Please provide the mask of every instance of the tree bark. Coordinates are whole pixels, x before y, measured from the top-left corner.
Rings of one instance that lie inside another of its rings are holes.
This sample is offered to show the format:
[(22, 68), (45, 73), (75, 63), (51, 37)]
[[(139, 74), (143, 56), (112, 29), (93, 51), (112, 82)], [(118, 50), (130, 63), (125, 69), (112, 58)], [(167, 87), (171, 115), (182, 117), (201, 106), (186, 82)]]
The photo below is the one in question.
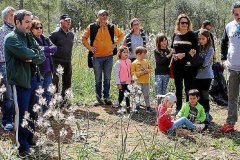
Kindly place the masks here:
[(23, 9), (24, 7), (24, 0), (20, 0), (19, 7), (19, 9)]

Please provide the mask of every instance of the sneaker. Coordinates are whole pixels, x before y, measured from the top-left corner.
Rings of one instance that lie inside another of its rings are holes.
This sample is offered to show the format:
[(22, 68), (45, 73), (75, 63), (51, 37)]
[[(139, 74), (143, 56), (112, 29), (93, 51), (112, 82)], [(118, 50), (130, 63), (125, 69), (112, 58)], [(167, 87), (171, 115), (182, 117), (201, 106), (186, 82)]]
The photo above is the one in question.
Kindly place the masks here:
[(204, 129), (205, 125), (206, 124), (195, 124), (196, 128), (196, 130), (200, 132), (201, 131)]
[(112, 101), (108, 98), (106, 98), (105, 100), (104, 98), (105, 105), (113, 105)]
[(234, 125), (231, 125), (227, 123), (225, 123), (219, 130), (222, 132), (230, 132), (234, 131)]
[(140, 106), (136, 106), (133, 111), (135, 113), (139, 113), (140, 111)]
[(104, 105), (104, 103), (102, 99), (98, 98), (97, 97), (95, 104), (94, 102), (94, 106), (100, 106)]
[(4, 127), (2, 124), (2, 128), (6, 131), (12, 131), (13, 129), (13, 125), (10, 123), (6, 124)]
[(147, 107), (146, 112), (149, 113), (155, 113), (154, 109), (150, 108), (152, 107)]

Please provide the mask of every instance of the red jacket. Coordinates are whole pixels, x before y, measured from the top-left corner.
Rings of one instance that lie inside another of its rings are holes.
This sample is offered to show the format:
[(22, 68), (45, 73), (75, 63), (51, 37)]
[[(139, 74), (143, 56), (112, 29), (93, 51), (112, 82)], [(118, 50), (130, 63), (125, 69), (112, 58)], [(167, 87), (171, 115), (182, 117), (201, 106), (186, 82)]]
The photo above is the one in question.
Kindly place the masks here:
[(166, 132), (172, 127), (173, 123), (171, 120), (171, 116), (169, 114), (165, 114), (166, 110), (167, 112), (167, 107), (166, 107), (162, 105), (160, 105), (158, 109), (157, 118), (158, 126), (160, 131), (165, 132)]

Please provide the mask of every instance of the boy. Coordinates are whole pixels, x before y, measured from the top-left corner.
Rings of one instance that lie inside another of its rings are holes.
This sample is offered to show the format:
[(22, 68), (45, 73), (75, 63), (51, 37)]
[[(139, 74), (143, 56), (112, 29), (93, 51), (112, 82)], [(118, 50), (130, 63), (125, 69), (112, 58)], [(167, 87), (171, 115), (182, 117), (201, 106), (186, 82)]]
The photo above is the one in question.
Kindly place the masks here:
[[(154, 111), (150, 106), (150, 89), (149, 80), (150, 74), (152, 70), (152, 66), (151, 65), (145, 57), (147, 52), (146, 48), (141, 46), (140, 46), (138, 47), (137, 47), (135, 52), (136, 52), (137, 59), (132, 63), (131, 68), (131, 75), (136, 75), (138, 84), (141, 88), (142, 93), (143, 93), (146, 106), (146, 111), (150, 113), (153, 113)], [(136, 102), (136, 107), (134, 110), (135, 113), (139, 113), (140, 111), (140, 102)]]
[(189, 102), (184, 103), (182, 107), (177, 116), (180, 117), (185, 117), (189, 119), (192, 123), (198, 124), (202, 124), (202, 130), (205, 126), (205, 124), (203, 124), (206, 118), (206, 115), (203, 107), (198, 101), (200, 97), (200, 92), (196, 89), (191, 89), (188, 93), (189, 98)]

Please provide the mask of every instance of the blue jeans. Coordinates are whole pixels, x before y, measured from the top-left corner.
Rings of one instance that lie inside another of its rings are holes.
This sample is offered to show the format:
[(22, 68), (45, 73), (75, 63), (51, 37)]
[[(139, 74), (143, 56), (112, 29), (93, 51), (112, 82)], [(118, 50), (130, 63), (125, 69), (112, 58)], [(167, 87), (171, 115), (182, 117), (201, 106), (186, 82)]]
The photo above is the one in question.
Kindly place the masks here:
[(169, 75), (155, 75), (155, 94), (158, 95), (165, 95), (167, 90), (168, 82), (169, 84)]
[(47, 104), (45, 107), (44, 105), (42, 110), (44, 114), (48, 109), (48, 105), (51, 99), (51, 95), (49, 91), (48, 92), (48, 88), (52, 82), (52, 74), (51, 72), (47, 72), (47, 73), (42, 74), (43, 78), (43, 82), (42, 80), (41, 84), (44, 90), (43, 97), (46, 98)]
[(0, 72), (1, 72), (3, 77), (1, 85), (4, 84), (6, 88), (6, 92), (3, 95), (3, 100), (1, 102), (3, 116), (2, 118), (2, 122), (3, 126), (4, 126), (9, 123), (12, 124), (13, 120), (13, 112), (14, 110), (13, 105), (13, 101), (12, 90), (10, 86), (11, 85), (8, 85), (7, 81), (6, 72), (6, 68), (5, 63), (0, 63)]
[[(36, 104), (37, 100), (37, 98), (35, 94), (35, 90), (36, 90), (39, 84), (38, 79), (37, 81), (37, 76), (33, 76), (31, 79), (31, 88), (25, 88), (18, 86), (16, 86), (17, 96), (19, 112), (19, 135), (18, 139), (20, 144), (19, 151), (20, 152), (29, 152), (29, 143), (32, 139), (33, 138), (33, 134), (28, 128), (24, 128), (20, 125), (22, 124), (25, 113), (25, 112), (29, 112), (30, 116), (31, 119), (36, 120), (37, 116), (37, 114), (33, 112), (33, 105)], [(33, 129), (34, 131), (34, 124), (30, 122), (27, 123), (29, 123), (29, 127)]]
[(185, 117), (182, 117), (180, 118), (175, 121), (174, 122), (171, 128), (168, 130), (168, 134), (172, 134), (176, 129), (182, 127), (184, 125), (189, 129), (195, 129), (196, 127), (192, 122)]
[(103, 90), (103, 94), (104, 98), (109, 98), (110, 85), (111, 75), (113, 63), (113, 56), (108, 56), (104, 57), (97, 57), (93, 59), (93, 66), (95, 77), (95, 86), (96, 98), (102, 99), (102, 73), (104, 77)]

